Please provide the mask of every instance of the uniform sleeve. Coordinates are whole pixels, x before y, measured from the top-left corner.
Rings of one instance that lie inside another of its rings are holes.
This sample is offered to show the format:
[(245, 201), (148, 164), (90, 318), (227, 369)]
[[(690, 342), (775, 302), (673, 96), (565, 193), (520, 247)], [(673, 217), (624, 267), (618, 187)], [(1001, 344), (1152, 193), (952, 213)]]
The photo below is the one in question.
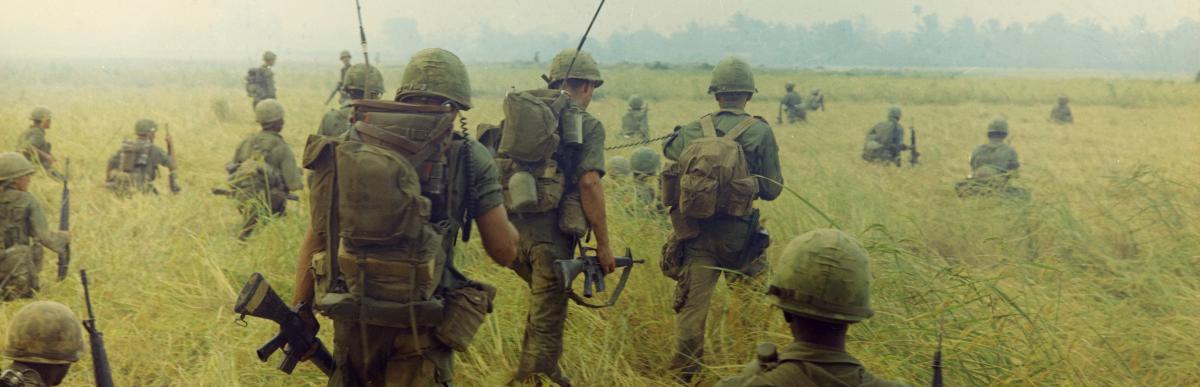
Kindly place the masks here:
[(35, 239), (39, 243), (55, 252), (60, 253), (64, 251), (67, 242), (65, 236), (61, 233), (51, 231), (44, 212), (40, 204), (37, 200), (30, 197), (30, 204), (28, 208), (28, 217), (31, 234)]
[(1014, 148), (1010, 151), (1011, 153), (1011, 157), (1009, 161), (1007, 166), (1009, 171), (1015, 171), (1020, 168), (1020, 164), (1017, 153)]
[(603, 176), (605, 172), (605, 164), (604, 151), (606, 134), (602, 123), (587, 113), (584, 123), (583, 134), (583, 145), (579, 159), (579, 163), (576, 176), (581, 176), (587, 172), (594, 171)]
[(120, 168), (119, 164), (120, 156), (120, 151), (118, 151), (108, 160), (107, 164), (107, 168), (115, 170)]
[(782, 174), (779, 156), (779, 148), (772, 130), (768, 126), (761, 138), (760, 143), (757, 148), (758, 164), (756, 173), (779, 184), (763, 179), (759, 178), (759, 197), (768, 201), (773, 200), (779, 196), (782, 191), (781, 184), (785, 184)]
[(476, 141), (466, 141), (470, 153), (466, 156), (470, 159), (473, 180), (471, 183), (473, 192), (471, 213), (476, 214), (481, 214), (503, 204), (503, 194), (498, 169), (488, 149)]
[(678, 158), (682, 151), (686, 140), (682, 138), (685, 126), (676, 126), (674, 130), (673, 134), (666, 139), (663, 146), (663, 155), (669, 160), (674, 161), (678, 161)]
[(170, 169), (173, 162), (173, 157), (168, 154), (162, 147), (154, 146), (151, 151), (153, 154), (155, 160), (157, 160), (157, 164), (155, 167), (161, 166)]
[(304, 184), (302, 176), (297, 164), (291, 148), (285, 144), (277, 147), (280, 151), (282, 156), (279, 163), (280, 171), (284, 179), (284, 183), (289, 191), (294, 192), (302, 190)]

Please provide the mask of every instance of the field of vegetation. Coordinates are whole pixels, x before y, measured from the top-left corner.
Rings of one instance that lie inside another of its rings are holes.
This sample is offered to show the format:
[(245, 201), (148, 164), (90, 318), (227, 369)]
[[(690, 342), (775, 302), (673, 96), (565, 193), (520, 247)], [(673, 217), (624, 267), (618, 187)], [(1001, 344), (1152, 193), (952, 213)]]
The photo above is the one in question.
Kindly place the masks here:
[[(1200, 225), (1200, 84), (1117, 77), (995, 75), (759, 70), (757, 95), (748, 110), (773, 120), (784, 81), (795, 81), (803, 91), (820, 87), (827, 95), (828, 111), (811, 114), (807, 124), (775, 125), (789, 193), (760, 206), (775, 243), (767, 252), (773, 262), (789, 239), (813, 228), (838, 227), (860, 237), (872, 255), (874, 318), (851, 327), (849, 350), (879, 376), (927, 385), (932, 355), (942, 336), (947, 385), (1200, 385), (1196, 354), (1200, 349)], [(273, 323), (251, 319), (239, 327), (231, 310), (237, 291), (252, 272), (262, 272), (285, 298), (290, 298), (297, 248), (307, 223), (307, 195), (244, 244), (234, 238), (241, 221), (233, 202), (208, 192), (224, 180), (224, 166), (241, 138), (257, 130), (240, 79), (251, 64), (0, 62), (0, 148), (13, 149), (31, 108), (43, 104), (55, 111), (48, 137), (58, 158), (72, 158), (74, 269), (88, 268), (99, 327), (104, 331), (117, 384), (158, 386), (323, 385), (323, 374), (305, 363), (290, 377), (257, 360), (253, 351), (275, 333)], [(670, 386), (667, 368), (673, 346), (672, 283), (655, 267), (668, 225), (616, 197), (608, 202), (615, 251), (628, 247), (652, 263), (637, 268), (618, 306), (600, 311), (572, 307), (566, 328), (565, 373), (583, 386)], [(493, 265), (474, 240), (461, 249), (460, 265), (476, 278), (499, 287), (498, 305), (469, 351), (458, 356), (456, 385), (493, 386), (506, 382), (516, 366), (528, 302), (525, 284), (509, 270)], [(607, 125), (609, 145), (620, 144), (619, 123), (629, 94), (647, 96), (654, 137), (716, 108), (706, 91), (707, 70), (604, 67), (607, 80), (590, 109)], [(142, 116), (169, 125), (176, 142), (183, 193), (120, 200), (103, 189), (104, 164)], [(705, 385), (740, 370), (756, 342), (785, 343), (791, 339), (780, 314), (756, 294), (733, 292), (720, 285), (710, 312)], [(956, 198), (953, 185), (968, 173), (967, 156), (984, 138), (989, 120), (1005, 115), (1023, 165), (1017, 184), (1032, 191), (1030, 202)], [(276, 69), (280, 100), (288, 108), (284, 136), (297, 152), (328, 108), (320, 105), (335, 82), (336, 65), (294, 64), (282, 59)], [(904, 126), (916, 125), (922, 157), (920, 166), (897, 168), (868, 165), (859, 158), (863, 136), (892, 103), (905, 107)], [(471, 125), (500, 121), (500, 98), (506, 90), (539, 87), (541, 66), (472, 65), (476, 109), (465, 113)], [(39, 298), (58, 301), (83, 314), (83, 297), (77, 274), (56, 284), (48, 263)], [(1070, 95), (1077, 122), (1069, 127), (1048, 123), (1048, 113), (1058, 95)], [(31, 189), (57, 218), (60, 186), (41, 175)], [(79, 362), (65, 385), (91, 384), (90, 359)], [(0, 304), (0, 333), (6, 332), (10, 317), (28, 300)], [(387, 67), (384, 73), (390, 91), (398, 85), (402, 68)], [(323, 339), (331, 344), (333, 325), (324, 319)]]

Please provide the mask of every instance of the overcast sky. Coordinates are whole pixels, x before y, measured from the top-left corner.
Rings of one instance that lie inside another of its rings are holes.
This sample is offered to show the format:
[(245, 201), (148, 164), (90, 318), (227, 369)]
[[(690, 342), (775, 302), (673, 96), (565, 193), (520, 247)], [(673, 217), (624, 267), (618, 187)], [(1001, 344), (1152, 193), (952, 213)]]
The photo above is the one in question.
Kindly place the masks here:
[[(79, 56), (197, 58), (255, 58), (265, 48), (301, 56), (333, 48), (354, 48), (358, 39), (353, 0), (40, 0), (0, 0), (0, 56)], [(1126, 27), (1133, 16), (1145, 16), (1150, 30), (1172, 29), (1184, 17), (1200, 21), (1200, 0), (863, 0), (853, 1), (741, 0), (608, 0), (593, 32), (602, 39), (615, 31), (651, 28), (668, 34), (694, 21), (707, 24), (721, 23), (736, 11), (769, 22), (809, 24), (864, 17), (880, 30), (911, 30), (916, 23), (915, 5), (926, 14), (938, 13), (945, 26), (963, 15), (981, 21), (994, 17), (1004, 23), (1037, 21), (1059, 12), (1071, 21), (1089, 20), (1108, 28)], [(442, 41), (460, 36), (469, 40), (483, 23), (518, 33), (535, 29), (577, 35), (581, 33), (599, 1), (583, 0), (464, 0), (419, 1), (405, 0), (361, 0), (368, 36), (379, 34), (384, 21), (395, 18), (414, 18), (421, 34), (428, 41)]]

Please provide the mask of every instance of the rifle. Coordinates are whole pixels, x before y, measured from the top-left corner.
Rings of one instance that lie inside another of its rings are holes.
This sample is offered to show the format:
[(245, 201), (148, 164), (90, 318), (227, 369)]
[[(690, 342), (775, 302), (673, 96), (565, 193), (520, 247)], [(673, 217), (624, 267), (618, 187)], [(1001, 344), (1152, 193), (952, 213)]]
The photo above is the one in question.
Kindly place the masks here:
[(932, 387), (943, 387), (942, 356), (942, 348), (943, 330), (941, 318), (939, 315), (939, 322), (938, 341), (937, 348), (935, 352), (932, 364)]
[(328, 376), (333, 374), (336, 366), (332, 355), (316, 335), (320, 326), (315, 324), (310, 328), (301, 315), (301, 311), (311, 312), (310, 306), (303, 303), (294, 308), (289, 308), (260, 273), (255, 272), (250, 278), (241, 291), (234, 307), (234, 312), (242, 315), (237, 320), (243, 322), (246, 315), (273, 321), (280, 326), (279, 333), (256, 351), (258, 358), (265, 363), (275, 351), (283, 350), (284, 357), (278, 369), (290, 375), (298, 363), (303, 357), (312, 352), (310, 361)]
[(90, 298), (90, 294), (86, 270), (80, 270), (81, 281), (85, 295), (85, 302), (88, 318), (82, 322), (89, 335), (89, 341), (94, 371), (94, 376), (95, 382), (98, 387), (111, 387), (114, 385), (102, 333), (97, 328)]
[(168, 176), (170, 189), (171, 189), (172, 193), (177, 193), (181, 191), (181, 189), (178, 185), (177, 180), (177, 176), (175, 170), (176, 165), (174, 160), (175, 152), (172, 138), (170, 134), (169, 122), (164, 125), (166, 133), (165, 143), (166, 141), (168, 155), (171, 159), (171, 169)]
[[(69, 158), (66, 158), (63, 179), (59, 225), (59, 231), (69, 231), (70, 227), (70, 207), (69, 172), (70, 163)], [(58, 254), (58, 261), (57, 280), (60, 281), (66, 277), (70, 260), (70, 243), (68, 242), (64, 247), (63, 252)]]
[(325, 101), (324, 100), (323, 106), (328, 104), (332, 99), (333, 97), (337, 95), (339, 91), (343, 88), (343, 84), (340, 80), (339, 82), (331, 92)]
[(777, 117), (776, 122), (777, 124), (781, 124), (783, 123), (782, 116), (783, 107), (783, 103), (781, 102), (778, 107), (777, 112)]
[(915, 166), (919, 163), (918, 158), (919, 160), (920, 153), (917, 149), (917, 133), (915, 130), (915, 118), (910, 123), (911, 136), (910, 137), (910, 155), (909, 162), (911, 166)]
[[(588, 298), (592, 297), (594, 291), (604, 292), (606, 288), (603, 271), (595, 254), (596, 249), (580, 244), (580, 257), (573, 259), (561, 259), (554, 262), (557, 276), (565, 292), (579, 305), (592, 308), (601, 308), (614, 306), (625, 286), (632, 268), (634, 264), (645, 263), (645, 260), (634, 259), (630, 249), (626, 249), (625, 256), (615, 257), (616, 267), (624, 267), (619, 283), (607, 302), (603, 304), (591, 304), (580, 298), (574, 293), (571, 286), (575, 278), (581, 274), (584, 275), (583, 296)], [(593, 252), (590, 256), (587, 252)]]

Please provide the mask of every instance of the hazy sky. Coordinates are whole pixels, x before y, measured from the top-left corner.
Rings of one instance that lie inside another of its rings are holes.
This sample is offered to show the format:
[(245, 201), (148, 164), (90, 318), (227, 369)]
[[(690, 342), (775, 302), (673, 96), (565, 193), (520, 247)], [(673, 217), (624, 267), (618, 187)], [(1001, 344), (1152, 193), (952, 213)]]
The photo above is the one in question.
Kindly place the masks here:
[[(0, 0), (0, 56), (69, 56), (211, 58), (254, 58), (265, 48), (306, 57), (335, 48), (355, 48), (358, 39), (353, 0), (40, 0)], [(1184, 18), (1200, 20), (1200, 0), (917, 0), (800, 1), (790, 0), (608, 0), (593, 33), (602, 38), (616, 31), (648, 27), (664, 32), (675, 31), (693, 21), (707, 24), (720, 23), (737, 11), (766, 21), (808, 24), (865, 17), (881, 30), (910, 30), (915, 24), (914, 6), (920, 6), (925, 14), (938, 13), (945, 25), (964, 15), (980, 21), (993, 17), (1005, 23), (1036, 21), (1060, 12), (1070, 21), (1089, 20), (1108, 28), (1128, 26), (1132, 16), (1145, 16), (1151, 29), (1171, 28)], [(383, 21), (395, 18), (417, 19), (420, 34), (436, 42), (460, 36), (470, 39), (484, 23), (519, 33), (537, 29), (580, 35), (599, 1), (581, 0), (443, 0), (439, 1), (361, 0), (368, 36), (380, 34)]]

